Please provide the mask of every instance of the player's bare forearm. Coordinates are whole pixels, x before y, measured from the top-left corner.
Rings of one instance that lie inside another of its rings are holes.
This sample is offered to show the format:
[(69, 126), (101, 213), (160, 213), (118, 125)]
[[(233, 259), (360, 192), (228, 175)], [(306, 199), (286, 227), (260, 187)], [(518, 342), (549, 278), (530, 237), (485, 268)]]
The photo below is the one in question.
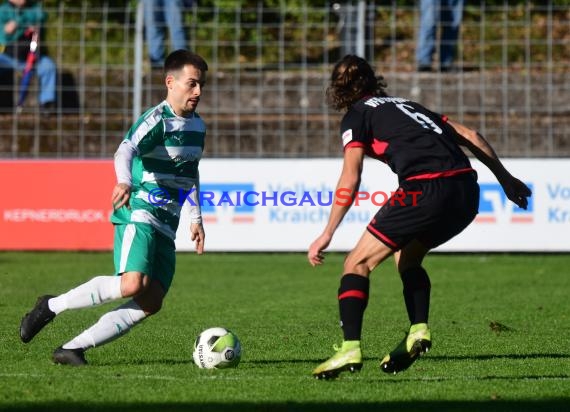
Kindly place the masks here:
[[(345, 216), (351, 208), (355, 193), (358, 191), (359, 186), (359, 182), (356, 182), (339, 180), (335, 191), (328, 221), (322, 233), (327, 233), (332, 237)], [(343, 194), (347, 196), (339, 197), (339, 194)]]
[[(324, 261), (324, 251), (329, 245), (333, 237), (336, 230), (342, 221), (344, 217), (350, 208), (352, 203), (352, 197), (348, 199), (339, 198), (337, 195), (339, 189), (350, 190), (350, 193), (355, 193), (358, 188), (358, 184), (350, 183), (342, 179), (342, 176), (337, 185), (337, 190), (335, 190), (335, 194), (328, 221), (322, 233), (311, 243), (307, 255), (309, 262), (312, 266), (321, 265)], [(344, 203), (340, 201), (344, 199)]]
[(362, 164), (364, 153), (360, 147), (356, 149), (350, 149), (345, 153), (343, 167), (341, 174), (337, 183), (333, 202), (328, 221), (321, 235), (314, 240), (310, 246), (307, 256), (310, 264), (314, 266), (322, 264), (324, 259), (324, 255), (323, 251), (328, 247), (333, 237), (336, 230), (351, 207), (353, 198), (359, 187), (362, 169)]

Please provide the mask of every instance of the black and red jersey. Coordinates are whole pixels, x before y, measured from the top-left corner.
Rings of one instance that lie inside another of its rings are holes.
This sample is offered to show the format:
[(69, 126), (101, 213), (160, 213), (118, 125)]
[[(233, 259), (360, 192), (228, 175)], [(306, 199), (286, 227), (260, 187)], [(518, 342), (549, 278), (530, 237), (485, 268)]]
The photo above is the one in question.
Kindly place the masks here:
[(455, 130), (446, 122), (446, 118), (430, 111), (418, 103), (399, 97), (373, 97), (369, 96), (361, 99), (350, 108), (343, 118), (341, 124), (341, 135), (345, 150), (350, 147), (363, 147), (368, 156), (385, 162), (397, 176), (399, 180), (428, 179), (459, 174), (472, 171), (470, 162), (455, 140)]

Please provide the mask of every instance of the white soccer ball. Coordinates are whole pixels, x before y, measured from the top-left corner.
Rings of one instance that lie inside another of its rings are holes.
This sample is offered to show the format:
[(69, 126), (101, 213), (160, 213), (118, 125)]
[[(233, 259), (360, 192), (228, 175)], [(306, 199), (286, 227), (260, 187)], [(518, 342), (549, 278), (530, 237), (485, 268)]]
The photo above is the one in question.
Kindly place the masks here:
[(216, 369), (235, 367), (239, 364), (241, 357), (241, 344), (238, 338), (233, 332), (221, 327), (213, 327), (205, 330), (199, 334), (194, 343), (193, 358), (194, 362), (198, 367), (208, 369), (218, 368)]

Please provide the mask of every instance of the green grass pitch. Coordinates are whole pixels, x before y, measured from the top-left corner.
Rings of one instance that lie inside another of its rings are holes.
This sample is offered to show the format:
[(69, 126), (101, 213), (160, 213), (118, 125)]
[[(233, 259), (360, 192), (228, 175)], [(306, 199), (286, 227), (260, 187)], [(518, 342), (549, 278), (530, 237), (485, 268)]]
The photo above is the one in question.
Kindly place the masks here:
[[(316, 365), (333, 353), (332, 344), (341, 342), (336, 295), (344, 254), (328, 254), (325, 265), (314, 269), (307, 264), (304, 254), (179, 254), (177, 274), (162, 311), (119, 340), (86, 353), (90, 365), (81, 369), (55, 365), (50, 361), (53, 349), (75, 336), (118, 303), (61, 314), (28, 345), (20, 343), (18, 332), (20, 319), (40, 294), (63, 292), (97, 274), (112, 273), (112, 259), (109, 253), (0, 253), (0, 410), (27, 411), (145, 411), (430, 411), (570, 411), (570, 255), (432, 254), (424, 261), (432, 281), (432, 304), (430, 318), (434, 348), (407, 371), (392, 377), (379, 370), (379, 360), (401, 340), (408, 325), (399, 280), (392, 262), (387, 262), (373, 273), (369, 306), (365, 315), (363, 339), (364, 367), (359, 374), (344, 373), (336, 381), (317, 381), (309, 374)], [(238, 335), (245, 349), (238, 369), (202, 371), (192, 363), (192, 341), (203, 328), (224, 325)]]

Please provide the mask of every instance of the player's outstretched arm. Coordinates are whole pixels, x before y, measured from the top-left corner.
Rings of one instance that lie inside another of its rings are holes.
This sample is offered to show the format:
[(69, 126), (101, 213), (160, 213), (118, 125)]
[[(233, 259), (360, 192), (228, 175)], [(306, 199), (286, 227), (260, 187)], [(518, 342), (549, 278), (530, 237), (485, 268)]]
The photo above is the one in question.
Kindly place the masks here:
[(459, 144), (468, 148), (475, 156), (479, 160), (488, 167), (495, 176), (502, 187), (507, 197), (521, 208), (526, 209), (528, 202), (527, 197), (531, 196), (531, 190), (521, 181), (510, 174), (506, 169), (487, 140), (478, 132), (458, 123), (447, 121), (457, 132), (456, 137)]
[[(347, 199), (347, 194), (353, 198), (359, 188), (363, 164), (364, 152), (364, 148), (348, 148), (345, 151), (342, 171), (337, 184), (329, 218), (326, 226), (322, 233), (312, 243), (309, 248), (307, 255), (309, 263), (313, 266), (322, 264), (324, 260), (324, 251), (329, 245), (337, 228), (352, 205), (352, 201)], [(346, 196), (337, 197), (340, 191)]]

